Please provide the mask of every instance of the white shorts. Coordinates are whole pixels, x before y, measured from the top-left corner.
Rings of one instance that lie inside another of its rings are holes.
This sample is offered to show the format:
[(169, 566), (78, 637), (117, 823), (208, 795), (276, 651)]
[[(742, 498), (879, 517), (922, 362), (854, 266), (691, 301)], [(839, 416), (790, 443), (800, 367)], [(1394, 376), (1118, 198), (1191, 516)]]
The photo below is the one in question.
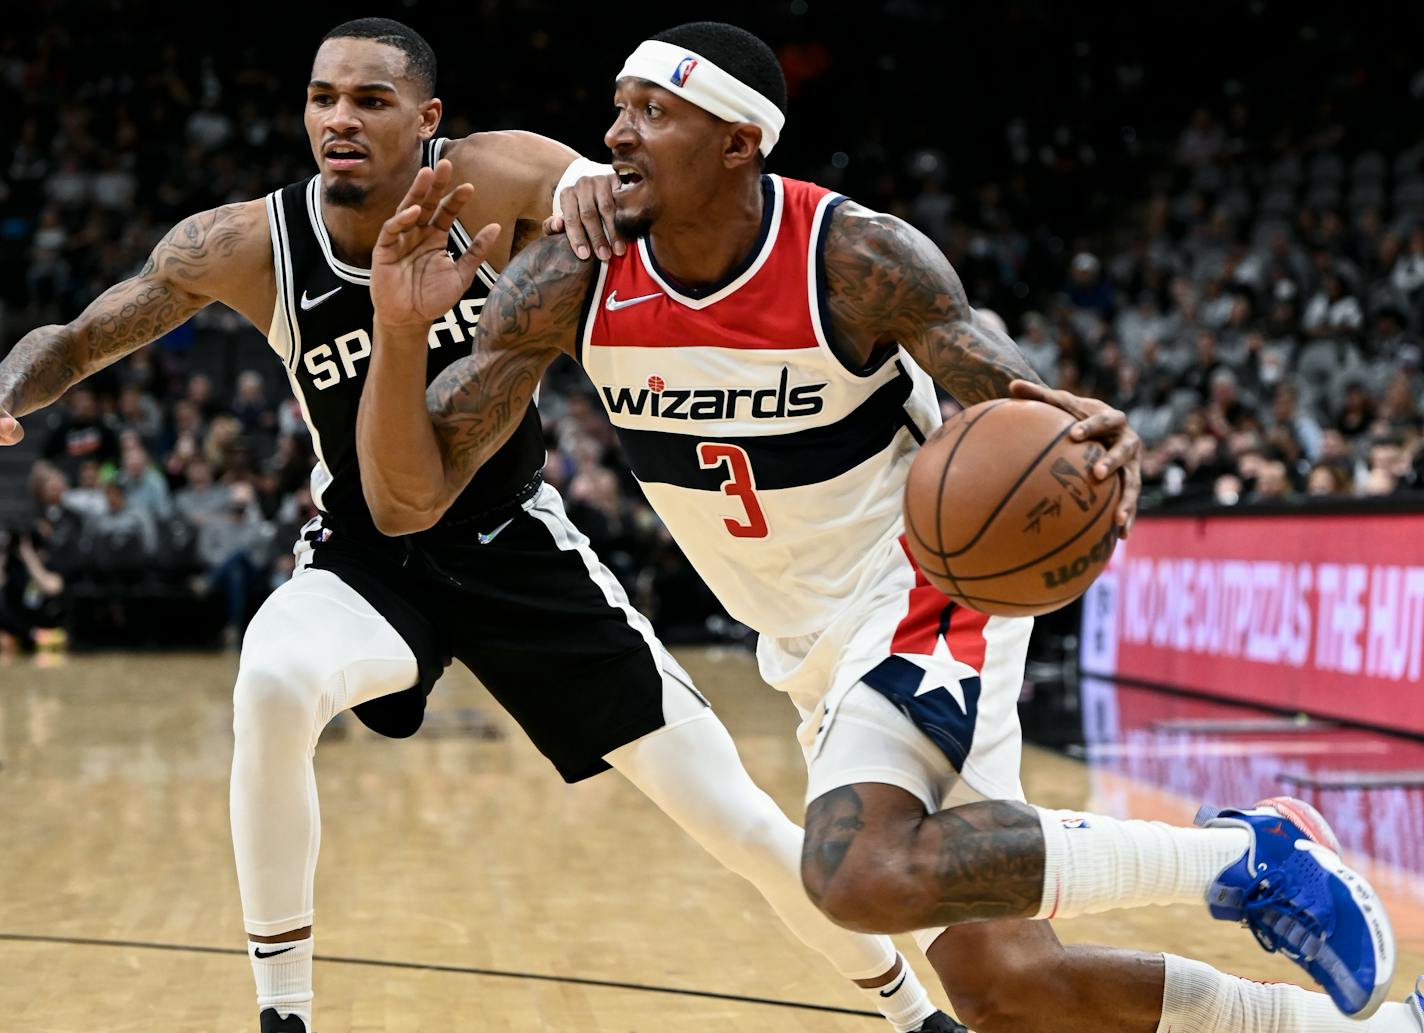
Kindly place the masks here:
[(871, 558), (878, 570), (832, 624), (820, 633), (784, 639), (761, 637), (757, 652), (762, 678), (790, 695), (804, 718), (798, 734), (808, 767), (807, 802), (841, 786), (864, 782), (892, 784), (918, 797), (930, 812), (980, 798), (1023, 800), (1020, 772), (1022, 742), (1017, 712), (1032, 618), (988, 617), (952, 603), (924, 579), (899, 539)]

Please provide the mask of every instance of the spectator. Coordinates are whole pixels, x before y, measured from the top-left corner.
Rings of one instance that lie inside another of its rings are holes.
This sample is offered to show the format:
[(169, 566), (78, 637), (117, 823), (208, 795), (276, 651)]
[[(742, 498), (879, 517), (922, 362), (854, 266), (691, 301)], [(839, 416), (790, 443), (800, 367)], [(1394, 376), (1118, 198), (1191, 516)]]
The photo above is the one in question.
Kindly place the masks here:
[(276, 413), (265, 397), (264, 383), (260, 374), (252, 370), (247, 370), (240, 375), (237, 382), (236, 394), (231, 410), (232, 415), (236, 418), (245, 434), (273, 431), (276, 425)]
[(116, 481), (110, 481), (104, 488), (106, 504), (105, 512), (89, 518), (85, 523), (81, 535), (81, 552), (92, 555), (106, 543), (134, 569), (157, 554), (157, 533), (152, 515), (146, 509), (129, 505), (123, 485)]
[(1370, 397), (1364, 384), (1357, 380), (1351, 380), (1345, 387), (1343, 400), (1335, 419), (1335, 427), (1343, 437), (1352, 438), (1365, 433), (1375, 420), (1375, 403)]
[(225, 640), (235, 645), (266, 589), (261, 576), (271, 537), (271, 529), (262, 519), (253, 488), (246, 484), (235, 484), (231, 488), (226, 512), (216, 514), (199, 528), (198, 552), (206, 570), (207, 590), (224, 601), (226, 617)]
[(1322, 462), (1317, 464), (1311, 469), (1307, 482), (1306, 493), (1313, 498), (1334, 498), (1349, 497), (1352, 493), (1352, 477), (1348, 470), (1338, 463)]
[(1277, 387), (1274, 395), (1272, 409), (1272, 421), (1276, 427), (1287, 430), (1299, 445), (1301, 450), (1312, 462), (1320, 458), (1323, 432), (1318, 422), (1307, 412), (1301, 411), (1299, 405), (1299, 391), (1293, 383), (1284, 383)]
[(81, 384), (70, 389), (64, 399), (64, 407), (49, 431), (42, 449), (45, 458), (57, 466), (71, 481), (77, 476), (80, 464), (87, 460), (95, 460), (102, 464), (112, 464), (118, 460), (118, 437), (101, 421), (96, 397), (92, 389)]
[(1307, 336), (1335, 339), (1357, 335), (1363, 326), (1363, 314), (1359, 301), (1346, 292), (1345, 283), (1338, 270), (1331, 268), (1325, 272), (1321, 289), (1311, 299), (1307, 305), (1302, 322)]
[(113, 478), (123, 489), (129, 505), (147, 512), (155, 521), (165, 519), (172, 514), (172, 502), (167, 484), (163, 476), (152, 462), (143, 446), (136, 441), (123, 449), (120, 468)]
[(1271, 459), (1261, 463), (1255, 477), (1254, 488), (1249, 497), (1250, 502), (1277, 502), (1289, 500), (1294, 494), (1285, 463), (1278, 459)]
[(1108, 320), (1114, 311), (1114, 300), (1111, 286), (1103, 275), (1099, 259), (1091, 253), (1083, 252), (1073, 258), (1070, 268), (1070, 279), (1066, 289), (1067, 296), (1075, 308), (1094, 312), (1100, 319)]
[(199, 529), (227, 513), (231, 504), (232, 492), (228, 486), (214, 482), (212, 467), (205, 459), (196, 456), (190, 459), (184, 471), (186, 486), (173, 495), (174, 509), (178, 515)]
[(128, 383), (120, 388), (117, 406), (117, 416), (120, 427), (127, 427), (137, 432), (145, 448), (152, 449), (158, 445), (163, 430), (163, 413), (153, 398), (145, 393), (138, 384)]
[(1045, 382), (1051, 382), (1055, 375), (1058, 356), (1057, 344), (1050, 334), (1047, 322), (1038, 312), (1030, 312), (1023, 317), (1023, 331), (1017, 343), (1031, 366)]

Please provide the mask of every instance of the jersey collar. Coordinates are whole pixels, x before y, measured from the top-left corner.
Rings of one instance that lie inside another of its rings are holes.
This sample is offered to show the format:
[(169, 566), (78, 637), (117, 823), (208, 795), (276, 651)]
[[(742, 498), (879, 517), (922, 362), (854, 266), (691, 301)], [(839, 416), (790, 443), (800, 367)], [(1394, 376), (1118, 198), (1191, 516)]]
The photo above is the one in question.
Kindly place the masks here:
[(780, 176), (763, 174), (761, 183), (763, 194), (763, 211), (761, 228), (757, 240), (744, 258), (721, 283), (702, 288), (689, 288), (678, 286), (659, 268), (646, 235), (638, 240), (639, 251), (644, 267), (655, 282), (671, 299), (691, 309), (703, 309), (731, 295), (752, 279), (768, 259), (775, 245), (781, 222), (784, 204), (784, 189)]

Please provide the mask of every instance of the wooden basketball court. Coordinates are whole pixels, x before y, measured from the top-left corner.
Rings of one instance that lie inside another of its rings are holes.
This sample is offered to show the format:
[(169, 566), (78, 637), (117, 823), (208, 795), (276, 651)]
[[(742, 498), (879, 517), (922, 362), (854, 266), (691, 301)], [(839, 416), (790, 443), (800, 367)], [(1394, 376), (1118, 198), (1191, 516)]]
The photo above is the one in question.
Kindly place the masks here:
[[(409, 742), (382, 741), (348, 719), (328, 730), (317, 753), (324, 840), (318, 878), (317, 1033), (417, 1033), (421, 1031), (697, 1033), (767, 1030), (867, 1033), (887, 1027), (865, 1013), (858, 993), (784, 931), (751, 887), (724, 871), (614, 773), (567, 788), (462, 668), (438, 688), (426, 730)], [(233, 656), (116, 654), (0, 666), (0, 1012), (8, 1029), (47, 1033), (248, 1033), (257, 1028), (226, 818)], [(800, 814), (803, 774), (789, 702), (760, 683), (750, 656), (713, 649), (682, 656), (730, 728), (752, 773), (792, 815)], [(1252, 978), (1294, 980), (1296, 968), (1261, 953), (1247, 932), (1217, 925), (1195, 908), (1146, 910), (1060, 924), (1061, 936), (1193, 955)], [(1031, 747), (1026, 754), (1026, 785), (1034, 802), (1188, 821), (1195, 803)], [(1402, 999), (1424, 965), (1424, 889), (1418, 879), (1380, 866), (1365, 866), (1390, 900), (1402, 956), (1394, 998)], [(925, 983), (938, 989), (920, 958)]]

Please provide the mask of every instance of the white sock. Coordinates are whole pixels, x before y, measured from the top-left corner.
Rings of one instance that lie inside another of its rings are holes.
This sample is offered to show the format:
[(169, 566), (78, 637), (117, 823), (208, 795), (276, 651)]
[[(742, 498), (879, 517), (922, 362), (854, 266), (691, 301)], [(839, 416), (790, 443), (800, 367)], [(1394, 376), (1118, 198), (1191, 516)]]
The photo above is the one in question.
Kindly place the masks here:
[(1045, 878), (1042, 902), (1037, 919), (1068, 918), (1121, 908), (1188, 903), (1202, 904), (1209, 885), (1224, 868), (1242, 856), (1250, 846), (1250, 835), (1244, 828), (1181, 828), (1159, 823), (1037, 808), (1045, 837)]
[(313, 977), (313, 938), (309, 936), (304, 940), (274, 943), (248, 942), (248, 952), (255, 979), (259, 1012), (274, 1007), (283, 1018), (296, 1013), (310, 1032), (312, 1023)]
[(1385, 1003), (1371, 1019), (1361, 1022), (1341, 1015), (1327, 995), (1284, 983), (1263, 984), (1220, 973), (1203, 963), (1165, 954), (1166, 972), (1162, 1018), (1157, 1033), (1421, 1033), (1421, 1027), (1405, 1003)]
[(896, 955), (902, 971), (893, 979), (882, 987), (862, 988), (862, 992), (891, 1024), (897, 1033), (909, 1033), (919, 1028), (929, 1016), (938, 1010), (930, 1000), (925, 989), (902, 955)]

